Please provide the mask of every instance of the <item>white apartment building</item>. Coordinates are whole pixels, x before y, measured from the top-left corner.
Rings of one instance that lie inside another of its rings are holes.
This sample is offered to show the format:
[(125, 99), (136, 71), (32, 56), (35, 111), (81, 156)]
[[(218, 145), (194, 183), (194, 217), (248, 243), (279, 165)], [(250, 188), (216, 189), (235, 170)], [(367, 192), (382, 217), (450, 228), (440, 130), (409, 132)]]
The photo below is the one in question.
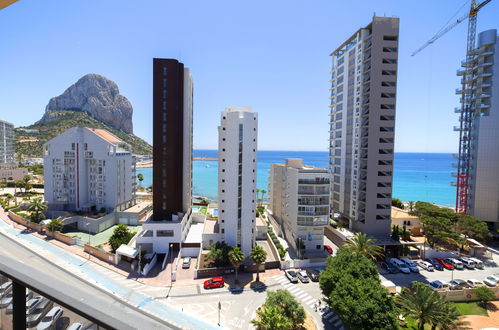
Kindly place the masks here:
[(256, 226), (255, 222), (256, 214), (256, 179), (257, 157), (257, 128), (258, 124), (257, 113), (251, 111), (250, 107), (229, 106), (221, 113), (221, 123), (218, 129), (219, 136), (218, 159), (218, 220), (221, 240), (234, 247), (239, 247), (247, 258), (255, 244)]
[(45, 189), (45, 199), (48, 203), (49, 210), (63, 210), (72, 211), (79, 210), (104, 209), (108, 212), (113, 212), (118, 205), (131, 201), (134, 197), (136, 181), (135, 170), (135, 160), (128, 144), (106, 130), (89, 128), (73, 127), (47, 142), (43, 146)]
[(0, 164), (5, 163), (15, 163), (14, 150), (14, 125), (5, 121), (0, 120)]
[(269, 183), (270, 195), (269, 211), (278, 224), (282, 233), (290, 246), (297, 251), (299, 256), (312, 252), (322, 251), (324, 243), (324, 227), (329, 223), (330, 205), (330, 170), (303, 165), (301, 159), (286, 159), (284, 164), (272, 164)]
[[(463, 69), (458, 70), (457, 74), (462, 77), (462, 81), (467, 80), (469, 89), (463, 91), (462, 88), (455, 90), (457, 94), (469, 99), (471, 108), (474, 112), (468, 127), (455, 127), (456, 132), (463, 128), (464, 138), (471, 144), (470, 161), (468, 175), (468, 198), (467, 213), (487, 222), (491, 230), (499, 230), (499, 150), (498, 145), (499, 135), (499, 39), (496, 29), (491, 29), (478, 34), (477, 43), (471, 59), (462, 61)], [(456, 113), (461, 113), (462, 107), (454, 109)], [(464, 126), (469, 123), (463, 123)]]
[(398, 50), (399, 18), (373, 17), (372, 23), (358, 30), (335, 50), (331, 53), (332, 59), (330, 121), (330, 168), (332, 175), (331, 194), (332, 208), (334, 212), (339, 212), (343, 219), (348, 219), (351, 229), (362, 232), (374, 237), (387, 237), (390, 232), (390, 222), (393, 164)]

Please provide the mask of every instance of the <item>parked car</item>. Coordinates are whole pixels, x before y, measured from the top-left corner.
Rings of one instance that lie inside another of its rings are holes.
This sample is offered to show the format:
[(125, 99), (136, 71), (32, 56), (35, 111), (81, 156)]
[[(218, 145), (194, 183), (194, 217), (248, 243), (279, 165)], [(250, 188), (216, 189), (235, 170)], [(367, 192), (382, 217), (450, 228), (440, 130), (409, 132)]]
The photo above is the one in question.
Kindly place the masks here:
[(331, 246), (327, 245), (324, 245), (324, 250), (328, 252), (329, 254), (333, 254), (333, 250)]
[(449, 284), (447, 282), (443, 281), (442, 281), (437, 280), (430, 283), (430, 287), (435, 290), (442, 290), (449, 289)]
[(451, 264), (450, 264), (443, 259), (441, 258), (434, 258), (434, 260), (435, 260), (446, 269), (450, 270), (454, 270), (455, 267)]
[(59, 306), (56, 306), (51, 309), (42, 319), (38, 325), (37, 324), (36, 330), (44, 330), (52, 328), (60, 317), (61, 317), (63, 313), (63, 309)]
[(310, 281), (305, 270), (302, 270), (297, 273), (297, 275), (298, 279), (303, 283), (308, 283)]
[[(36, 296), (36, 297), (29, 299), (26, 303), (26, 315), (30, 315), (28, 314), (31, 313), (37, 305), (42, 299), (42, 297), (40, 296)], [(11, 304), (10, 303), (6, 310), (7, 315), (12, 313), (13, 305)]]
[(381, 262), (381, 268), (387, 271), (392, 274), (397, 273), (398, 273), (398, 268), (393, 265), (393, 264), (385, 262)]
[[(11, 304), (12, 304), (13, 298), (12, 293), (13, 293), (11, 289), (0, 301), (0, 308), (4, 308)], [(33, 295), (33, 292), (30, 290), (26, 290), (26, 300), (30, 299)]]
[(410, 268), (403, 262), (400, 260), (396, 258), (390, 258), (389, 262), (401, 272), (407, 274), (411, 272)]
[(298, 283), (298, 278), (296, 272), (292, 270), (286, 270), (285, 273), (285, 275), (291, 283)]
[(307, 269), (306, 272), (310, 280), (314, 282), (318, 282), (319, 280), (319, 272), (318, 272), (315, 270)]
[(449, 286), (451, 290), (461, 290), (465, 288), (470, 288), (471, 286), (466, 281), (459, 279), (454, 279), (449, 282)]
[(484, 267), (484, 265), (482, 261), (476, 258), (472, 257), (468, 259), (470, 259), (470, 260), (474, 261), (475, 265), (476, 268), (483, 269)]
[(499, 277), (491, 275), (491, 276), (486, 277), (486, 279), (484, 281), (485, 284), (489, 286), (494, 287), (498, 285), (499, 283)]
[(458, 260), (461, 261), (466, 268), (471, 269), (475, 269), (475, 262), (469, 258), (467, 257), (462, 257)]
[(467, 279), (467, 284), (471, 286), (472, 287), (476, 287), (485, 286), (485, 284), (481, 281), (474, 279), (469, 279), (468, 281)]
[(464, 267), (463, 263), (458, 260), (454, 258), (449, 258), (445, 259), (445, 262), (454, 266), (455, 269), (459, 270), (463, 270), (464, 268)]
[(412, 272), (419, 273), (419, 269), (415, 263), (411, 260), (405, 257), (400, 259), (400, 260), (407, 265), (407, 266)]
[(182, 268), (185, 269), (189, 269), (190, 267), (191, 261), (191, 257), (185, 257), (183, 260), (182, 264)]
[(425, 261), (431, 263), (431, 264), (435, 270), (442, 271), (443, 271), (444, 267), (436, 260), (434, 259), (430, 259), (428, 258), (423, 261)]
[(48, 311), (52, 309), (53, 305), (53, 302), (46, 298), (42, 297), (41, 301), (37, 304), (33, 310), (28, 314), (27, 315), (27, 327), (31, 328), (32, 327), (36, 326), (40, 321), (47, 313)]
[(224, 286), (225, 283), (222, 277), (214, 277), (210, 279), (205, 281), (204, 284), (204, 288), (206, 289), (224, 287)]
[(83, 326), (81, 323), (75, 323), (71, 324), (68, 328), (67, 326), (66, 330), (82, 330)]
[(430, 262), (422, 260), (419, 260), (417, 263), (419, 266), (425, 270), (429, 271), (433, 271), (434, 269), (433, 265)]

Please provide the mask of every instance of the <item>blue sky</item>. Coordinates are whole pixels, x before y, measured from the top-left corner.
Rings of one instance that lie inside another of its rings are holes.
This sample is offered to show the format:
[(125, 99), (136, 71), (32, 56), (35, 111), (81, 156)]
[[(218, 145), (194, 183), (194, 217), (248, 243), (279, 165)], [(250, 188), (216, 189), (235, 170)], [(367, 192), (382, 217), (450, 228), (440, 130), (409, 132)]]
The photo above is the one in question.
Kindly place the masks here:
[[(459, 104), (454, 92), (460, 82), (455, 74), (464, 55), (467, 23), (463, 23), (414, 58), (409, 55), (437, 32), (463, 4), (463, 0), (429, 1), (359, 1), (320, 0), (316, 1), (281, 0), (265, 1), (201, 1), (56, 0), (46, 1), (22, 0), (0, 12), (0, 118), (12, 122), (17, 126), (28, 125), (41, 118), (45, 107), (51, 97), (57, 96), (86, 73), (99, 73), (116, 82), (121, 92), (134, 105), (134, 133), (150, 142), (152, 138), (152, 57), (178, 58), (192, 69), (195, 87), (194, 148), (213, 149), (217, 147), (217, 128), (220, 112), (228, 105), (251, 105), (259, 114), (259, 148), (263, 150), (327, 150), (328, 130), (330, 52), (359, 28), (367, 25), (374, 14), (401, 17), (396, 132), (396, 152), (456, 152), (458, 137), (451, 129), (458, 121), (452, 109)], [(498, 27), (499, 2), (491, 2), (479, 13), (478, 31)], [(465, 14), (467, 4), (458, 15)]]

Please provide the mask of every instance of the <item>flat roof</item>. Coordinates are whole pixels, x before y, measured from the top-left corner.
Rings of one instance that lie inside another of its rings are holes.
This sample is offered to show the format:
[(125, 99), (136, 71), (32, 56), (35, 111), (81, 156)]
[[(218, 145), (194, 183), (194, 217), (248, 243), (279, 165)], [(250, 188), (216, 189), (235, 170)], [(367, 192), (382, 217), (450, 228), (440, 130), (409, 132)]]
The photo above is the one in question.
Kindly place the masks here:
[(206, 219), (204, 223), (203, 233), (206, 234), (210, 234), (219, 233), (219, 229), (218, 222), (217, 220), (211, 220), (207, 218)]
[(98, 136), (109, 142), (114, 143), (123, 143), (125, 142), (113, 134), (106, 130), (102, 129), (90, 128), (86, 128)]
[(201, 243), (202, 241), (202, 236), (204, 229), (204, 223), (193, 223), (190, 228), (187, 236), (184, 242), (187, 243)]

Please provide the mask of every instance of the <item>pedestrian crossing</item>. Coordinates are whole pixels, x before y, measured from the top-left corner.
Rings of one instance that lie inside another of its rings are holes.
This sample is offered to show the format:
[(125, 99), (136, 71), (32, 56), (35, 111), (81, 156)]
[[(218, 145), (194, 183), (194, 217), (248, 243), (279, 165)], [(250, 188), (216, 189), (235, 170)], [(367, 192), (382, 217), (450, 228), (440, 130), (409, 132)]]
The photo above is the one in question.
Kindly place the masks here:
[[(311, 310), (315, 311), (315, 307), (319, 300), (319, 299), (313, 297), (301, 289), (299, 284), (291, 283), (285, 275), (275, 275), (271, 278), (279, 283), (283, 288), (287, 290), (297, 299), (304, 305), (308, 306)], [(322, 318), (324, 323), (328, 323), (327, 324), (326, 328), (338, 329), (339, 330), (344, 330), (344, 326), (338, 316), (328, 307), (323, 308), (319, 308), (317, 312)]]

